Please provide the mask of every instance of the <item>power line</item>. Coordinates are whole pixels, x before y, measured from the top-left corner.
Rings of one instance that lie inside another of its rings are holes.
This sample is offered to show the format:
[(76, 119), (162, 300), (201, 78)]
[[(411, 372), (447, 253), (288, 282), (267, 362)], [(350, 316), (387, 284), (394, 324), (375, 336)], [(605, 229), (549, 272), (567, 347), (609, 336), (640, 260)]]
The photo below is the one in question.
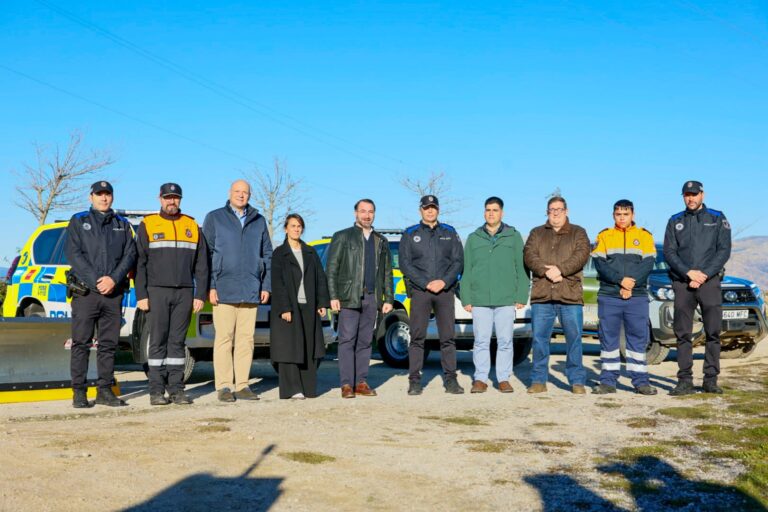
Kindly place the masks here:
[[(362, 147), (352, 142), (309, 125), (289, 115), (282, 113), (267, 105), (256, 101), (223, 85), (185, 68), (168, 59), (158, 55), (102, 27), (84, 19), (68, 11), (45, 0), (37, 0), (38, 3), (79, 25), (152, 62), (211, 92), (255, 113), (265, 117), (308, 138), (385, 170), (391, 169), (355, 151), (349, 150), (326, 139), (331, 138), (369, 153), (395, 162), (401, 165), (404, 163), (401, 159), (368, 149)], [(312, 134), (310, 130), (322, 135)]]

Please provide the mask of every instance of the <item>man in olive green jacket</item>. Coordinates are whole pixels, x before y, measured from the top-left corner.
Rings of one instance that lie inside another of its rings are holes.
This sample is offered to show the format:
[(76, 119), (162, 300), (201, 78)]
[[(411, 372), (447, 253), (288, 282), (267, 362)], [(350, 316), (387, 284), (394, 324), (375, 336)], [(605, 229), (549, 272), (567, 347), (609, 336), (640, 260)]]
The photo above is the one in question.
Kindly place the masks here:
[(524, 307), (528, 300), (529, 281), (523, 260), (523, 241), (519, 232), (513, 227), (503, 223), (503, 201), (497, 197), (489, 197), (485, 203), (485, 224), (469, 235), (464, 250), (464, 271), (460, 287), (461, 299), (465, 310), (472, 313), (474, 338), (473, 359), (475, 370), (471, 393), (481, 393), (487, 390), (487, 381), (490, 370), (490, 341), (495, 326), (497, 341), (496, 374), (500, 392), (509, 393), (514, 391), (509, 381), (512, 374), (513, 360), (513, 333), (516, 310)]
[(531, 315), (533, 335), (533, 369), (531, 373), (531, 384), (527, 393), (541, 393), (547, 391), (550, 344), (555, 318), (559, 319), (566, 338), (566, 376), (574, 394), (585, 394), (586, 373), (582, 361), (583, 289), (582, 283), (583, 269), (590, 256), (590, 241), (584, 228), (569, 222), (567, 204), (564, 198), (555, 195), (547, 201), (547, 222), (531, 231), (527, 240), (524, 251), (525, 264), (533, 273), (533, 283), (531, 293)]
[(385, 315), (391, 311), (394, 304), (391, 254), (387, 238), (376, 232), (372, 226), (375, 215), (375, 205), (371, 199), (362, 199), (355, 204), (355, 225), (334, 234), (328, 250), (327, 275), (331, 309), (339, 313), (338, 334), (338, 355), (342, 398), (353, 398), (357, 395), (375, 396), (376, 392), (367, 385), (367, 378), (374, 330), (378, 309)]

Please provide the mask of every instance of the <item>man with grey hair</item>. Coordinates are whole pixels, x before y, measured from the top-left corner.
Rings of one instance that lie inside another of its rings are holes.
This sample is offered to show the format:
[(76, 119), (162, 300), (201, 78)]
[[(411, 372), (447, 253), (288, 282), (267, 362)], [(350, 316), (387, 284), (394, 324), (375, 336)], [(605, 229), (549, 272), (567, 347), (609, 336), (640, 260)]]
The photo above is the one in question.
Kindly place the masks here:
[(214, 210), (207, 214), (203, 224), (203, 232), (209, 247), (211, 258), (211, 270), (209, 300), (213, 306), (213, 316), (215, 335), (213, 354), (215, 386), (219, 401), (232, 402), (236, 400), (258, 400), (258, 396), (249, 388), (249, 376), (253, 358), (254, 336), (258, 305), (268, 303), (271, 290), (271, 266), (272, 246), (265, 218), (248, 203), (251, 193), (250, 185), (245, 180), (236, 180), (230, 187), (228, 200), (224, 207)]

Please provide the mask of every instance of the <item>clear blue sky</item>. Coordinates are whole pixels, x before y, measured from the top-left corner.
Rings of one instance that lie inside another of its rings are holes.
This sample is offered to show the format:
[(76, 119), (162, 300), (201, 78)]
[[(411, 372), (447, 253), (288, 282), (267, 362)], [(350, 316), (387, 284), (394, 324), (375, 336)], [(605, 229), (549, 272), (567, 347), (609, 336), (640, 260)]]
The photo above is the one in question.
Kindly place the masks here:
[[(545, 2), (280, 2), (184, 1), (81, 2), (5, 0), (0, 17), (0, 168), (6, 204), (0, 228), (0, 266), (25, 240), (35, 225), (31, 214), (13, 206), (13, 170), (34, 159), (32, 142), (65, 144), (72, 129), (83, 129), (89, 146), (113, 149), (118, 161), (104, 177), (115, 181), (117, 208), (155, 208), (159, 184), (177, 180), (184, 188), (183, 210), (201, 220), (206, 212), (224, 203), (229, 183), (255, 164), (268, 169), (274, 156), (285, 159), (292, 174), (306, 180), (312, 210), (306, 240), (325, 235), (352, 223), (352, 202), (365, 195), (377, 200), (379, 227), (402, 226), (417, 219), (416, 200), (398, 185), (397, 178), (445, 171), (455, 195), (464, 199), (462, 211), (451, 218), (465, 234), (482, 221), (482, 201), (492, 193), (506, 200), (506, 220), (525, 233), (544, 221), (544, 198), (558, 186), (570, 202), (571, 220), (586, 227), (591, 237), (611, 223), (611, 204), (623, 196), (635, 201), (639, 221), (661, 239), (667, 216), (681, 209), (680, 186), (688, 178), (704, 181), (709, 206), (723, 210), (742, 236), (768, 235), (759, 205), (768, 194), (768, 3), (760, 1)], [(170, 70), (177, 65), (205, 83), (229, 88), (248, 109)], [(164, 66), (142, 56), (141, 51), (166, 60)], [(55, 90), (18, 73), (61, 89)]]

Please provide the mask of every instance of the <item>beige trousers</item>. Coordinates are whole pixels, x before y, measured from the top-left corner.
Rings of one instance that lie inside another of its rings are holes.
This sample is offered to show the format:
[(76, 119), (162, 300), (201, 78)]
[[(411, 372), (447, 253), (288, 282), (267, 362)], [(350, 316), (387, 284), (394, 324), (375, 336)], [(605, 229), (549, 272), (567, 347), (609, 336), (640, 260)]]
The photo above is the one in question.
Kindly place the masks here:
[(248, 387), (250, 370), (252, 365), (254, 345), (254, 334), (257, 315), (257, 304), (220, 304), (213, 307), (213, 319), (215, 331), (215, 337), (213, 351), (214, 375), (216, 391), (227, 387), (233, 391), (238, 391)]

